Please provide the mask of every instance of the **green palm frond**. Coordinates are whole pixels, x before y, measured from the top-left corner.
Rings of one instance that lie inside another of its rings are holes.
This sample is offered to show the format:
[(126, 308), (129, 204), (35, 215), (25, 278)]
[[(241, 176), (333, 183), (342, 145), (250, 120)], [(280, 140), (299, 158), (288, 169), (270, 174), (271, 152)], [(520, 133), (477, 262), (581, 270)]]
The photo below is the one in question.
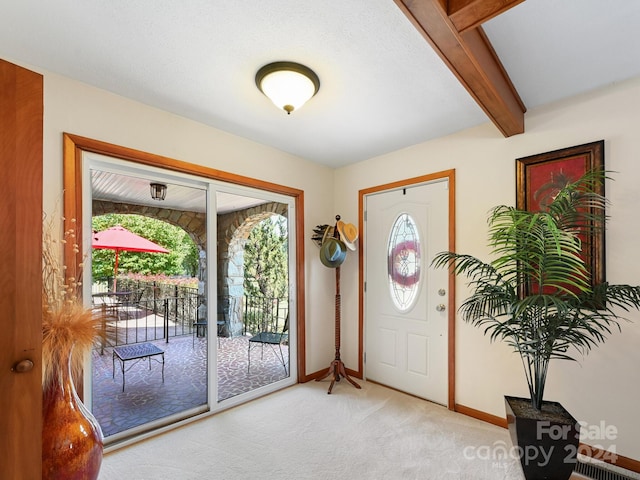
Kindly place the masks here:
[(596, 231), (604, 228), (606, 220), (605, 209), (608, 202), (604, 196), (597, 193), (597, 188), (608, 178), (605, 171), (592, 169), (575, 182), (567, 184), (558, 194), (554, 200), (549, 206), (549, 212), (554, 218), (561, 229), (567, 231), (572, 231), (587, 235), (592, 234)]
[(606, 199), (597, 189), (607, 177), (604, 171), (591, 171), (575, 182), (566, 184), (549, 202), (545, 212), (532, 212), (500, 205), (490, 211), (488, 219), (489, 235), (488, 242), (493, 260), (486, 263), (473, 256), (442, 251), (431, 261), (434, 268), (449, 268), (452, 274), (466, 276), (471, 295), (461, 303), (459, 311), (464, 321), (481, 329), (493, 341), (501, 340), (511, 346), (521, 357), (533, 405), (537, 409), (541, 408), (549, 362), (553, 359), (576, 360), (576, 353), (584, 355), (615, 331), (620, 329), (620, 312), (640, 308), (640, 286), (602, 284), (591, 287), (591, 276), (584, 258), (582, 240), (604, 226)]
[(551, 214), (544, 212), (528, 212), (505, 206), (499, 206), (492, 210), (489, 219), (489, 243), (496, 258), (492, 263), (498, 269), (528, 290), (537, 287), (544, 289), (550, 288), (572, 294), (576, 291), (583, 291), (589, 288), (589, 275), (581, 255), (581, 240), (575, 233), (561, 229)]

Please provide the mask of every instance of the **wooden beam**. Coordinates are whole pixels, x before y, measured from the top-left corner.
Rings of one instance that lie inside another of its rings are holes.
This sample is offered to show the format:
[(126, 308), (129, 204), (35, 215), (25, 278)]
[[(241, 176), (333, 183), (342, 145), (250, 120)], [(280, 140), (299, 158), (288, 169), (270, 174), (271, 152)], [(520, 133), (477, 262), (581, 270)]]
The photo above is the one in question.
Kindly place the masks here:
[(447, 5), (447, 12), (451, 21), (459, 33), (463, 33), (468, 30), (478, 27), (483, 23), (524, 1), (525, 0), (448, 0)]
[(524, 132), (524, 114), (526, 109), (488, 39), (480, 27), (468, 30), (461, 34), (453, 24), (446, 10), (445, 0), (394, 0), (399, 7), (429, 43), (500, 131), (507, 137)]

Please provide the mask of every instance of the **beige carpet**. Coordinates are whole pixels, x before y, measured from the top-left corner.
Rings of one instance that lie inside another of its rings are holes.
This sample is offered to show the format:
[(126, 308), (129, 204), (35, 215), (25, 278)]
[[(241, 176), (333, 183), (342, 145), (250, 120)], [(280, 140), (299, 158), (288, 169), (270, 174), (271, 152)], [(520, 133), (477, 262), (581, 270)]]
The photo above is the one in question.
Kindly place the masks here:
[(343, 380), (335, 386), (332, 395), (327, 395), (328, 382), (312, 382), (295, 386), (173, 431), (106, 455), (99, 480), (194, 479), (280, 479), (368, 479), (429, 479), (522, 480), (517, 460), (504, 455), (504, 449), (511, 446), (507, 430), (449, 411), (442, 407), (364, 381), (360, 391)]
[[(257, 479), (264, 480), (387, 480), (404, 479), (437, 480), (523, 480), (518, 460), (513, 457), (507, 430), (449, 411), (443, 407), (373, 384), (360, 381), (363, 390), (357, 390), (344, 380), (335, 385), (332, 395), (327, 395), (328, 382), (312, 382), (295, 386), (173, 431), (106, 455), (99, 480), (155, 480), (210, 479), (233, 480)], [(572, 480), (587, 478), (574, 473)], [(639, 474), (631, 474), (632, 478), (640, 478)]]

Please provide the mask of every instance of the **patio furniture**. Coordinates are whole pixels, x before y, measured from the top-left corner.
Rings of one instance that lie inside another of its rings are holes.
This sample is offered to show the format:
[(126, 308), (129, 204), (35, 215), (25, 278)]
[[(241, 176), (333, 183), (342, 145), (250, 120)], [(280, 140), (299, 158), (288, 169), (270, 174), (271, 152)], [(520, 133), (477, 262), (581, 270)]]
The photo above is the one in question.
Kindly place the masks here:
[(202, 298), (197, 309), (197, 319), (192, 325), (193, 334), (192, 347), (195, 347), (195, 338), (202, 336), (206, 337), (208, 324), (207, 315), (207, 307)]
[(112, 291), (106, 291), (92, 294), (92, 300), (93, 306), (101, 308), (103, 313), (103, 318), (109, 318), (109, 320), (121, 320), (124, 315), (126, 319), (126, 313), (124, 313), (122, 307), (132, 292), (128, 291), (120, 291), (116, 292)]
[[(120, 361), (123, 380), (122, 390), (124, 393), (125, 387), (125, 373), (131, 369), (138, 361), (148, 359), (149, 363), (149, 370), (151, 370), (151, 359), (155, 356), (161, 356), (161, 360), (153, 358), (154, 360), (162, 364), (162, 381), (164, 384), (164, 366), (165, 362), (164, 355), (164, 351), (155, 345), (147, 342), (142, 343), (113, 347), (113, 356), (112, 360), (113, 366), (112, 377), (115, 378), (115, 362), (116, 358)], [(131, 361), (135, 362), (125, 369), (125, 362)]]
[(195, 347), (195, 340), (196, 336), (199, 337), (206, 337), (207, 331), (208, 323), (205, 319), (204, 321), (199, 321), (193, 322), (192, 327), (193, 325), (193, 339), (192, 346)]
[(228, 331), (230, 330), (231, 316), (235, 309), (236, 298), (226, 295), (218, 297), (217, 331), (218, 340), (218, 344), (220, 347), (220, 341), (219, 337), (228, 335)]
[(282, 331), (278, 332), (277, 329), (277, 321), (265, 324), (272, 327), (272, 329), (268, 331), (263, 331), (253, 336), (249, 339), (248, 354), (248, 369), (247, 371), (249, 374), (251, 362), (251, 350), (259, 345), (261, 348), (261, 359), (263, 359), (264, 349), (264, 345), (269, 345), (281, 362), (286, 374), (287, 372), (287, 366), (282, 347), (283, 344), (288, 342), (289, 314), (287, 314)]
[(136, 290), (132, 290), (128, 295), (122, 296), (118, 305), (118, 312), (121, 318), (127, 320), (137, 318), (139, 313), (141, 299), (144, 293), (144, 289), (138, 289)]
[(97, 293), (92, 295), (92, 299), (94, 306), (106, 306), (107, 310), (110, 310), (114, 319), (121, 320), (127, 320), (135, 317), (136, 310), (139, 306), (141, 298), (145, 290), (143, 289), (128, 291), (110, 291)]
[(118, 270), (119, 255), (121, 251), (136, 252), (162, 253), (166, 254), (171, 253), (167, 249), (118, 225), (116, 225), (99, 232), (94, 232), (92, 240), (92, 247), (95, 249), (109, 249), (115, 251), (115, 263), (113, 277), (113, 290), (117, 291), (116, 287)]
[(92, 301), (95, 306), (101, 305), (114, 306), (120, 305), (128, 301), (127, 299), (131, 296), (132, 292), (130, 291), (108, 291), (92, 294)]
[[(223, 296), (218, 297), (217, 308), (218, 312), (216, 321), (218, 342), (218, 347), (221, 347), (220, 336), (225, 333), (224, 329), (230, 325), (231, 315), (234, 310), (235, 302), (235, 297)], [(203, 301), (198, 308), (197, 321), (192, 323), (193, 333), (193, 346), (195, 346), (195, 338), (197, 337), (206, 336), (208, 324), (206, 313), (206, 306)]]
[(104, 292), (100, 292), (92, 294), (92, 298), (94, 303), (96, 304), (111, 303), (111, 301), (117, 301), (117, 298), (124, 295), (128, 295), (131, 292), (122, 292), (106, 291)]

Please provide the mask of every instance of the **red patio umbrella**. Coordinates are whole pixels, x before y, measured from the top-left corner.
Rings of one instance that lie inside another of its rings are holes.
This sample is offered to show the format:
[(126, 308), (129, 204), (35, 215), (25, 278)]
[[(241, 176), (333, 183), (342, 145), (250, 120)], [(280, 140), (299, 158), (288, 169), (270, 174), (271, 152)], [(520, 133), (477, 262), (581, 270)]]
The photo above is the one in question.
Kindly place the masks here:
[(116, 291), (116, 280), (118, 268), (119, 251), (147, 252), (154, 253), (170, 253), (167, 249), (118, 225), (93, 234), (92, 247), (96, 249), (111, 249), (115, 251), (114, 283), (113, 290)]

